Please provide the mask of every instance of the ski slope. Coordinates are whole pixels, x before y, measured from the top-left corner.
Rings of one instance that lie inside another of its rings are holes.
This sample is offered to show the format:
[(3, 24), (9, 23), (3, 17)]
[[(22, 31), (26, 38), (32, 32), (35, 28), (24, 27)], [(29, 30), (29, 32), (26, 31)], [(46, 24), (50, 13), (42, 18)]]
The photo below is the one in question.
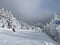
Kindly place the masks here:
[(40, 33), (31, 31), (30, 30), (26, 30), (18, 29), (20, 30), (16, 29), (16, 32), (14, 32), (10, 29), (0, 29), (0, 45), (58, 45), (56, 42), (51, 39), (48, 35), (43, 32)]

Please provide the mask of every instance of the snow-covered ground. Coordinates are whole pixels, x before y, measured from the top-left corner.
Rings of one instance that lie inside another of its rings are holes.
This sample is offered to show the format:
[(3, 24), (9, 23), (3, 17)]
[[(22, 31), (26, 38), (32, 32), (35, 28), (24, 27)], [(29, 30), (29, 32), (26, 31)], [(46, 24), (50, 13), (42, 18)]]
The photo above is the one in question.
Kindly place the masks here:
[(16, 32), (14, 32), (10, 29), (0, 29), (0, 45), (58, 45), (56, 42), (51, 39), (48, 35), (43, 32), (40, 33), (31, 31), (32, 30), (25, 30), (25, 31), (21, 29), (19, 29), (17, 30), (16, 28)]

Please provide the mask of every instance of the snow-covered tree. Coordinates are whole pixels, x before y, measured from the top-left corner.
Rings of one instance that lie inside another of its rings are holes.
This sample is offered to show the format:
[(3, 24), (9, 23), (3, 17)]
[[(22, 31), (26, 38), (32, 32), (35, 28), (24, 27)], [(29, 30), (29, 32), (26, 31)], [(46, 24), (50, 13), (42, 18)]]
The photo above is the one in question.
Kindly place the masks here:
[[(49, 24), (47, 23), (46, 26), (44, 26), (43, 30), (57, 42), (59, 43), (60, 42), (60, 38), (59, 38), (60, 37), (60, 34), (59, 34), (60, 32), (59, 32), (60, 29), (58, 29), (57, 27), (59, 27), (59, 25), (58, 24), (56, 24), (56, 21), (59, 20), (58, 16), (59, 17), (58, 15), (55, 14), (55, 17), (49, 22)], [(57, 28), (57, 29), (56, 29)]]
[(2, 22), (2, 27), (13, 28), (14, 26), (13, 25), (17, 26), (18, 28), (19, 21), (18, 23), (18, 19), (17, 21), (16, 19), (11, 12), (12, 11), (4, 10), (4, 9), (3, 7), (0, 11), (0, 19)]

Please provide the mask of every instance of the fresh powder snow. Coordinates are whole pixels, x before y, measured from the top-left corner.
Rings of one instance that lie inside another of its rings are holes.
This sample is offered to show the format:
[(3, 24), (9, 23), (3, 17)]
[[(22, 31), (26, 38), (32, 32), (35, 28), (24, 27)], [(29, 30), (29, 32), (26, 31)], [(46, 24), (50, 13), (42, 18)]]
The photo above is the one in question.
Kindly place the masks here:
[[(40, 33), (36, 32), (29, 31), (27, 30), (25, 31), (21, 29), (20, 30), (16, 29), (16, 32), (14, 32), (10, 29), (0, 29), (0, 45), (60, 45), (58, 44), (54, 41), (46, 34), (43, 32)], [(17, 32), (17, 30), (18, 30), (18, 31)]]

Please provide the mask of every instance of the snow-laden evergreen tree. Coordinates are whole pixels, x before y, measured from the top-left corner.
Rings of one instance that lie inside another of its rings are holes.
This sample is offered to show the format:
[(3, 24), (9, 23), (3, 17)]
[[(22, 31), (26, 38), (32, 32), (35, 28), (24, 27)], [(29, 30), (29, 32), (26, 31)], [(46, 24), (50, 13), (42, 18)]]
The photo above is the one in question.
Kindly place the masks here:
[(56, 16), (56, 12), (55, 15), (53, 19), (48, 23), (47, 22), (46, 26), (43, 27), (45, 28), (43, 28), (45, 32), (55, 40), (55, 41), (59, 43), (60, 41), (60, 31), (59, 33), (60, 28), (58, 31), (58, 28), (60, 25), (56, 24), (56, 22), (60, 20), (59, 16), (57, 14)]
[(3, 7), (0, 11), (0, 20), (2, 24), (0, 27), (4, 27), (11, 28), (16, 27), (14, 28), (19, 27), (18, 24), (19, 24), (18, 20), (16, 20), (12, 13), (10, 12), (12, 11), (4, 10), (4, 9)]

